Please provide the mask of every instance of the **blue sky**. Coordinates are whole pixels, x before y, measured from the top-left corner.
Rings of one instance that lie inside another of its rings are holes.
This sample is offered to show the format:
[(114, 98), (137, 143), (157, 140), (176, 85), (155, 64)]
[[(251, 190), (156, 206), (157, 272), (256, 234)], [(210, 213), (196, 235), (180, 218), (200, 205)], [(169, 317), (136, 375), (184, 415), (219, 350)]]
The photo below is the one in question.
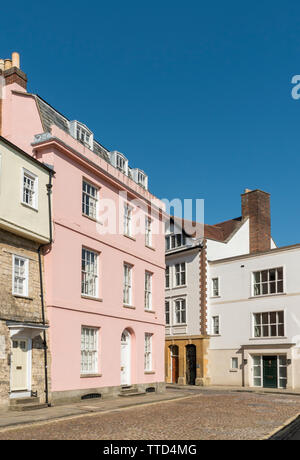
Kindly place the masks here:
[(108, 148), (121, 151), (129, 158), (130, 166), (143, 168), (149, 174), (150, 190), (160, 198), (205, 198), (205, 221), (212, 224), (240, 215), (240, 194), (247, 188), (259, 188), (271, 194), (272, 218), (272, 234), (278, 245), (285, 245), (300, 242), (300, 180), (300, 101), (291, 99), (292, 76), (300, 73), (300, 1), (252, 1), (218, 0), (211, 2), (196, 0), (181, 2), (176, 0), (150, 1), (123, 0), (72, 2), (18, 2), (2, 5), (1, 44), (1, 58), (8, 58), (13, 50), (21, 53), (21, 66), (29, 78), (28, 91), (36, 92), (69, 118), (83, 121), (95, 134), (95, 138)]

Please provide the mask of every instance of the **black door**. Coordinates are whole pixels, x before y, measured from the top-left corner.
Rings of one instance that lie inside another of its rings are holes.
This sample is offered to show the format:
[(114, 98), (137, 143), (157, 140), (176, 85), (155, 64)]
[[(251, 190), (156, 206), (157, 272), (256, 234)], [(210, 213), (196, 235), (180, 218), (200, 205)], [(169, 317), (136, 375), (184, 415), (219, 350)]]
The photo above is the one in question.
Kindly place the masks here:
[(277, 388), (278, 384), (277, 380), (277, 356), (263, 356), (263, 387), (270, 388)]
[(196, 346), (194, 345), (187, 345), (186, 348), (186, 367), (187, 365), (186, 374), (186, 380), (188, 385), (195, 385), (196, 375)]

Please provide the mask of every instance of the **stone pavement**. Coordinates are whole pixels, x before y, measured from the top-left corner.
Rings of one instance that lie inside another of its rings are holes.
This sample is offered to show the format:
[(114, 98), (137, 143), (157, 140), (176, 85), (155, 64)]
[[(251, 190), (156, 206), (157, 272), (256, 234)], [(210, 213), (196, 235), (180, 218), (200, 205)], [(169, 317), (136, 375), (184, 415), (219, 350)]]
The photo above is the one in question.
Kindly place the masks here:
[[(0, 429), (0, 440), (8, 439), (15, 440), (31, 439), (66, 440), (196, 440), (230, 440), (263, 439), (269, 436), (284, 425), (286, 421), (295, 418), (300, 412), (300, 399), (298, 395), (276, 394), (267, 393), (226, 391), (227, 390), (197, 389), (187, 387), (184, 392), (180, 389), (168, 389), (171, 398), (167, 399), (162, 396), (160, 401), (151, 395), (151, 399), (143, 399), (149, 404), (134, 400), (138, 403), (126, 408), (127, 402), (113, 401), (103, 401), (102, 411), (99, 410), (101, 403), (97, 403), (80, 405), (81, 414), (66, 418), (38, 422), (30, 425), (12, 426)], [(62, 410), (63, 406), (56, 408)]]
[(41, 409), (26, 411), (4, 411), (0, 412), (0, 429), (6, 427), (17, 425), (30, 424), (43, 421), (60, 419), (63, 418), (77, 416), (90, 413), (99, 412), (104, 412), (118, 410), (123, 408), (158, 402), (167, 401), (176, 398), (187, 397), (187, 391), (175, 391), (170, 389), (162, 394), (150, 393), (140, 396), (124, 397), (120, 397), (113, 399), (108, 399), (104, 400), (98, 399), (92, 399), (66, 405), (59, 405)]

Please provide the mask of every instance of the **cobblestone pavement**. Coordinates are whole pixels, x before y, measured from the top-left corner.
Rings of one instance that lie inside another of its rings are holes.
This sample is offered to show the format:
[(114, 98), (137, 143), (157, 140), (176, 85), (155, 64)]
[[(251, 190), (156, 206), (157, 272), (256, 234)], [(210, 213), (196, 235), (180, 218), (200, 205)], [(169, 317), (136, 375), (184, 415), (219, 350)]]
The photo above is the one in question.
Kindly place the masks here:
[(0, 440), (11, 439), (46, 439), (125, 440), (194, 440), (233, 439), (237, 440), (260, 439), (282, 425), (290, 418), (300, 412), (300, 397), (291, 395), (245, 393), (214, 391), (203, 391), (193, 392), (186, 390), (187, 398), (116, 410), (106, 413), (95, 413), (74, 418), (48, 422), (42, 422), (38, 424), (0, 430)]

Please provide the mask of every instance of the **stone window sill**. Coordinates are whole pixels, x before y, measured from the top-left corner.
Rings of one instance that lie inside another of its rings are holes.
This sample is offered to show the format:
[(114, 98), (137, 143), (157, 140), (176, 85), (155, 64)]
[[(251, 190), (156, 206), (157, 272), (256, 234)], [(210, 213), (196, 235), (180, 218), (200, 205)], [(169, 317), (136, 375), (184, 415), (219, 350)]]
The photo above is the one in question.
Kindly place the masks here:
[(81, 373), (80, 378), (93, 378), (102, 377), (102, 374), (82, 374)]
[(155, 314), (155, 311), (153, 310), (148, 309), (144, 309), (145, 312)]
[(154, 251), (157, 250), (155, 248), (146, 244), (145, 243), (145, 247)]
[(155, 371), (144, 371), (145, 376), (146, 375), (150, 375), (155, 374)]
[(25, 296), (26, 295), (21, 295), (13, 294), (13, 297), (17, 298), (22, 299), (33, 301), (33, 297)]
[(260, 298), (271, 297), (278, 296), (287, 295), (286, 292), (284, 292), (282, 293), (266, 294), (257, 295), (253, 296), (255, 295), (249, 297), (249, 299), (255, 299)]
[(229, 372), (234, 373), (238, 372), (238, 369), (230, 369)]
[(137, 241), (135, 240), (137, 239), (129, 235), (125, 234), (123, 234), (123, 236), (133, 241)]
[(136, 307), (128, 305), (123, 305), (123, 309), (124, 308), (135, 310), (136, 308)]
[(38, 212), (38, 209), (23, 202), (21, 202), (22, 206), (23, 206), (32, 210), (36, 212)]
[(93, 297), (91, 296), (81, 295), (81, 298), (89, 300), (95, 300), (93, 301), (103, 302), (103, 299), (101, 298)]

